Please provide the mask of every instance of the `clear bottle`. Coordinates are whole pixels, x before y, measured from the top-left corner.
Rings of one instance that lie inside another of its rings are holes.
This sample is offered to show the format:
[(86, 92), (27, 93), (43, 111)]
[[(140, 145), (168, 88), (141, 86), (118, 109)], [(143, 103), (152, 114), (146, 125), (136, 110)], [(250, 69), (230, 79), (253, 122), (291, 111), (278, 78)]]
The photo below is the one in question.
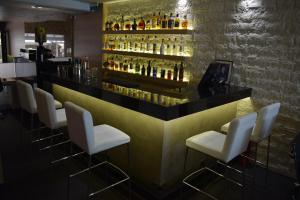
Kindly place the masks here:
[(182, 29), (188, 29), (188, 22), (187, 15), (185, 15), (183, 21), (182, 19), (181, 25)]
[(128, 44), (129, 48), (129, 51), (133, 51), (134, 49), (134, 41), (132, 37), (131, 37), (129, 41), (129, 46)]
[(179, 29), (180, 27), (180, 21), (179, 14), (177, 14), (175, 20), (174, 27), (175, 29)]
[(152, 29), (156, 29), (157, 27), (157, 17), (154, 12), (151, 20), (151, 27)]
[(184, 77), (184, 70), (183, 63), (182, 61), (179, 69), (179, 81), (183, 81)]
[(152, 51), (153, 49), (153, 54), (157, 54), (157, 45), (156, 41), (157, 43), (156, 39), (157, 41), (157, 36), (155, 36), (155, 39), (154, 37), (152, 48), (153, 46)]
[(140, 43), (140, 52), (145, 52), (145, 46), (144, 39), (143, 37)]
[(177, 42), (177, 38), (175, 38), (174, 41), (172, 49), (173, 55), (178, 55)]
[(140, 74), (140, 65), (138, 61), (138, 59), (135, 66), (135, 74)]
[(134, 67), (133, 63), (133, 59), (132, 57), (129, 65), (129, 69), (128, 72), (130, 73), (134, 73)]
[(183, 38), (182, 36), (180, 41), (179, 48), (179, 55), (182, 55), (180, 56), (184, 55), (184, 45)]
[(166, 53), (167, 55), (171, 55), (171, 53), (172, 51), (170, 38), (169, 37), (166, 47), (167, 45), (166, 49)]
[(162, 21), (161, 16), (159, 11), (157, 18), (157, 24), (156, 28), (159, 29), (161, 29), (161, 19)]
[(122, 47), (124, 47), (124, 51), (128, 51), (128, 39), (127, 35), (125, 35), (124, 44), (123, 42), (124, 46)]
[(150, 52), (151, 50), (150, 36), (147, 36), (146, 47), (146, 52)]
[(173, 29), (174, 27), (174, 18), (172, 13), (171, 13), (169, 18), (168, 21), (168, 27), (169, 29)]
[(162, 39), (162, 42), (160, 48), (160, 54), (163, 55), (165, 54), (165, 48), (164, 39)]
[(123, 68), (120, 69), (126, 72), (128, 72), (128, 64), (126, 59), (123, 65)]
[(149, 30), (151, 29), (152, 25), (150, 20), (147, 20), (146, 23), (146, 29)]
[(121, 19), (120, 26), (120, 30), (125, 30), (125, 26), (124, 17), (123, 14)]

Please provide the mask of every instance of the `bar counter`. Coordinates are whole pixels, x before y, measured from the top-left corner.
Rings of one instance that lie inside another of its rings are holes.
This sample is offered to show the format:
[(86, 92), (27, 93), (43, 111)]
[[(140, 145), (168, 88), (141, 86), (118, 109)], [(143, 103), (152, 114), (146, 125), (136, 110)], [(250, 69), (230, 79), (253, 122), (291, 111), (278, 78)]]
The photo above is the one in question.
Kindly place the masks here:
[[(94, 125), (107, 124), (117, 128), (123, 131), (131, 137), (130, 147), (131, 163), (131, 169), (130, 173), (132, 178), (139, 183), (151, 189), (165, 189), (180, 183), (183, 167), (185, 152), (185, 141), (187, 138), (208, 130), (214, 130), (218, 131), (222, 125), (232, 120), (236, 116), (238, 103), (242, 101), (250, 102), (251, 89), (227, 85), (211, 88), (189, 90), (183, 91), (179, 95), (161, 91), (151, 92), (145, 90), (139, 85), (107, 78), (105, 81), (81, 81), (74, 79), (57, 77), (59, 76), (49, 73), (41, 73), (40, 77), (44, 89), (50, 86), (55, 98), (62, 102), (67, 101), (71, 101), (81, 106), (90, 111), (94, 119)], [(111, 160), (125, 169), (127, 169), (127, 164), (126, 153), (126, 147), (120, 147), (109, 152)], [(194, 161), (189, 163), (188, 169), (199, 167), (202, 157), (198, 154), (190, 156), (188, 159)]]

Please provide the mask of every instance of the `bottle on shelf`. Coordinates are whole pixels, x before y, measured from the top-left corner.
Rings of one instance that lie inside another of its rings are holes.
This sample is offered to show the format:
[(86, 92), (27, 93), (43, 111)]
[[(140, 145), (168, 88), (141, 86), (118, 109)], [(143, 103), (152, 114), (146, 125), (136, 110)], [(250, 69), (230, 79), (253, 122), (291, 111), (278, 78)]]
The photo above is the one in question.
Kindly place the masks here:
[(118, 21), (116, 21), (113, 27), (113, 30), (116, 31), (120, 30), (120, 23), (119, 25)]
[(134, 47), (133, 51), (135, 52), (139, 51), (139, 42), (137, 41), (134, 42)]
[(161, 29), (161, 21), (162, 19), (159, 11), (157, 18), (157, 24), (156, 28), (159, 29)]
[(150, 61), (151, 63), (150, 59), (148, 62), (147, 71), (147, 76), (151, 76), (151, 68)]
[(167, 45), (166, 49), (166, 53), (167, 55), (171, 55), (171, 42), (169, 37), (166, 47)]
[(175, 38), (174, 41), (172, 49), (173, 55), (178, 55), (177, 46), (176, 47), (177, 42), (177, 38)]
[(130, 73), (134, 73), (133, 59), (132, 57), (129, 65), (129, 69), (128, 72)]
[(129, 39), (128, 51), (133, 51), (134, 49), (134, 41), (132, 37)]
[(114, 70), (114, 58), (112, 57), (110, 61), (110, 70)]
[(140, 30), (145, 30), (145, 22), (143, 18), (142, 16), (138, 24), (139, 31)]
[(165, 48), (164, 39), (162, 39), (162, 42), (160, 48), (160, 54), (163, 55), (165, 54)]
[(188, 27), (188, 22), (187, 15), (184, 15), (184, 19), (182, 20), (181, 25), (182, 29), (187, 29)]
[(174, 27), (174, 18), (172, 13), (171, 13), (169, 18), (168, 21), (168, 27), (169, 29), (173, 29)]
[(153, 48), (152, 47), (153, 51), (153, 54), (157, 54), (157, 42), (156, 44), (157, 40), (156, 42), (157, 37), (156, 35), (153, 41), (153, 46), (152, 44)]
[(137, 26), (136, 19), (134, 17), (134, 21), (131, 27), (132, 29), (133, 30), (137, 30)]
[[(109, 68), (110, 64), (107, 56), (107, 60), (103, 63), (103, 67), (106, 69), (107, 68)], [(75, 70), (75, 74), (78, 75), (78, 59), (75, 59), (75, 67), (74, 65)]]
[(132, 26), (130, 20), (126, 20), (125, 25), (125, 30), (131, 30)]
[(119, 60), (117, 56), (114, 62), (114, 70), (119, 71), (117, 70), (121, 70), (123, 69), (119, 68)]
[(173, 80), (177, 81), (178, 77), (178, 68), (176, 63), (173, 70)]
[(145, 52), (145, 46), (144, 39), (143, 37), (140, 43), (140, 52)]
[(152, 25), (150, 20), (147, 20), (146, 23), (146, 29), (149, 30), (151, 29)]
[(168, 21), (166, 17), (166, 15), (164, 15), (163, 19), (161, 21), (161, 29), (167, 29), (168, 27)]
[(182, 61), (179, 69), (179, 81), (183, 81), (184, 75), (184, 70), (183, 63)]
[(126, 72), (128, 72), (128, 64), (126, 58), (125, 61), (123, 65), (123, 68), (120, 69)]
[(182, 55), (180, 56), (184, 55), (184, 47), (183, 38), (182, 36), (180, 41), (179, 48), (179, 55)]
[(108, 20), (105, 24), (105, 30), (108, 31), (109, 29), (109, 22)]
[(138, 59), (135, 66), (135, 74), (140, 74), (140, 65), (138, 61)]
[(157, 27), (157, 18), (154, 12), (151, 20), (151, 27), (152, 29), (156, 29)]
[(110, 23), (109, 21), (108, 30), (111, 31), (113, 27), (113, 25), (112, 27), (113, 23), (112, 20)]
[(151, 47), (150, 38), (150, 37), (148, 34), (146, 44), (146, 52), (150, 52), (150, 47), (151, 49), (150, 45)]
[(146, 73), (146, 69), (144, 63), (143, 66), (141, 70), (141, 75), (143, 76), (147, 75), (144, 73)]
[(125, 35), (125, 38), (123, 44), (123, 48), (124, 46), (123, 50), (126, 51), (128, 50), (128, 42), (127, 35)]
[(177, 14), (175, 19), (174, 26), (175, 29), (179, 29), (180, 27), (180, 21), (179, 14)]
[[(123, 57), (122, 59), (122, 56), (120, 60), (119, 58), (119, 65), (120, 69), (124, 69)], [(126, 61), (126, 60), (125, 59), (125, 61)]]
[(161, 78), (165, 79), (163, 78), (165, 78), (165, 74), (166, 70), (162, 68), (160, 74), (161, 72)]
[(157, 76), (157, 67), (153, 67), (153, 73), (152, 73), (154, 78), (158, 77)]
[(120, 30), (125, 30), (125, 26), (124, 17), (122, 14), (120, 25)]
[(114, 42), (115, 44), (114, 45), (116, 50), (120, 50), (120, 41), (118, 37), (115, 37)]
[(167, 72), (167, 79), (170, 80), (172, 79), (172, 70), (170, 68)]

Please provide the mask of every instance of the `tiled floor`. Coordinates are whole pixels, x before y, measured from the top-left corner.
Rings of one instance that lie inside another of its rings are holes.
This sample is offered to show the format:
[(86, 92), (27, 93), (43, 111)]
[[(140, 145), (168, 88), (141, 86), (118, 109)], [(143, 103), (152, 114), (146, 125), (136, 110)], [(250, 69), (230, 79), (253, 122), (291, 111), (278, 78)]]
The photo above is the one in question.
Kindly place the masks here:
[[(18, 119), (18, 115), (9, 112), (5, 119), (0, 120), (0, 149), (5, 180), (5, 184), (0, 185), (0, 200), (63, 200), (67, 199), (67, 175), (76, 169), (84, 166), (80, 159), (67, 161), (56, 165), (49, 165), (50, 155), (47, 151), (42, 152), (38, 150), (37, 146), (32, 146), (29, 141), (29, 134), (25, 133)], [(254, 187), (249, 183), (246, 188), (245, 195), (245, 199), (251, 199), (282, 200), (291, 199), (294, 180), (290, 178), (273, 173), (269, 173), (268, 182), (264, 187), (264, 175), (265, 171), (261, 168), (257, 168), (257, 181)], [(218, 181), (218, 183), (209, 185), (208, 191), (212, 192), (222, 199), (242, 199), (239, 187), (231, 187), (224, 181)], [(85, 175), (77, 178), (72, 181), (71, 194), (71, 200), (85, 199), (87, 186), (83, 183), (87, 181), (92, 184), (95, 182), (102, 182), (97, 177), (102, 175), (98, 173), (91, 179)], [(129, 199), (128, 188), (124, 183), (122, 186), (104, 193), (95, 197), (94, 199), (107, 199), (111, 200), (118, 199)], [(190, 189), (184, 186), (183, 193), (180, 190), (168, 196), (167, 199), (209, 199)], [(142, 200), (145, 199), (154, 199), (155, 194), (149, 194), (139, 189), (137, 185), (133, 184), (132, 195), (132, 199)], [(200, 183), (204, 181), (204, 179), (200, 179)], [(205, 187), (208, 184), (204, 183)]]

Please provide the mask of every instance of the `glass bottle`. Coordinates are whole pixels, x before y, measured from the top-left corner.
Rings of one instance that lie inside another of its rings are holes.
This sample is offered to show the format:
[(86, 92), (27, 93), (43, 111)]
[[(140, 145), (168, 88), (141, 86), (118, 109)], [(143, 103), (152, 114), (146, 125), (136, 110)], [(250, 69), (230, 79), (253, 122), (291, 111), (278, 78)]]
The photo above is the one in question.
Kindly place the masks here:
[(110, 63), (110, 69), (113, 70), (114, 70), (114, 58), (112, 56)]
[(146, 29), (149, 30), (151, 29), (152, 25), (149, 19), (148, 21), (147, 19), (146, 24)]
[(156, 29), (157, 27), (157, 18), (154, 12), (153, 15), (153, 16), (151, 20), (151, 27), (152, 29)]
[[(119, 64), (120, 70), (124, 69), (123, 57), (122, 59), (122, 56), (119, 60)], [(125, 61), (126, 61), (126, 60), (125, 59)]]
[(162, 21), (161, 16), (159, 11), (157, 18), (157, 24), (156, 28), (159, 29), (161, 29), (161, 19)]
[(167, 72), (167, 79), (170, 80), (172, 79), (172, 70), (169, 69)]
[(151, 67), (150, 62), (152, 61), (148, 61), (147, 72), (147, 76), (150, 76), (151, 74)]
[(138, 61), (138, 59), (135, 66), (135, 72), (136, 74), (140, 74), (140, 65)]
[(120, 26), (120, 30), (125, 30), (125, 26), (124, 17), (123, 14), (121, 19)]
[(128, 39), (126, 34), (125, 37), (124, 41), (123, 45), (124, 43), (123, 48), (124, 46), (124, 51), (127, 51), (128, 49)]
[(133, 63), (133, 59), (132, 57), (129, 65), (129, 69), (128, 72), (130, 73), (134, 73)]
[(157, 67), (153, 67), (153, 77), (156, 78), (157, 76)]
[(140, 52), (145, 52), (145, 46), (144, 39), (143, 37), (140, 43)]
[(165, 48), (164, 39), (162, 39), (162, 42), (160, 48), (160, 54), (163, 55), (165, 54)]
[(178, 68), (176, 63), (173, 70), (173, 80), (177, 81), (178, 75)]
[(161, 71), (161, 78), (165, 78), (165, 74), (166, 70), (162, 68)]
[(179, 48), (179, 55), (184, 55), (184, 47), (183, 38), (182, 36), (180, 41)]
[(179, 14), (177, 14), (175, 20), (174, 27), (175, 29), (179, 29), (180, 27), (180, 21)]
[(132, 26), (130, 21), (128, 20), (126, 20), (125, 25), (125, 30), (131, 30)]
[(168, 21), (168, 27), (169, 29), (173, 29), (174, 27), (174, 20), (173, 13), (171, 13), (169, 18)]
[(145, 66), (144, 64), (141, 70), (141, 75), (144, 76), (145, 76), (146, 70)]
[(183, 63), (182, 61), (179, 69), (179, 81), (183, 81), (184, 75), (184, 70)]
[(185, 15), (183, 21), (182, 19), (181, 25), (182, 29), (187, 29), (188, 27), (188, 22), (187, 15)]
[(138, 25), (139, 30), (145, 30), (145, 22), (142, 16), (141, 18)]
[(156, 35), (153, 41), (153, 54), (157, 54), (157, 45), (156, 41), (157, 37)]
[(126, 59), (123, 65), (123, 70), (120, 66), (120, 70), (122, 70), (126, 72), (128, 72), (128, 64)]
[(129, 51), (133, 51), (134, 47), (134, 42), (132, 36), (129, 41)]
[(150, 47), (151, 49), (150, 45), (151, 46), (150, 40), (150, 36), (147, 36), (146, 47), (146, 52), (150, 52)]
[(136, 19), (134, 17), (134, 21), (132, 25), (132, 30), (137, 30), (137, 26)]
[(167, 43), (166, 52), (167, 55), (171, 55), (171, 45), (170, 38), (169, 38)]
[(162, 29), (166, 29), (168, 26), (168, 21), (166, 17), (166, 15), (164, 15), (164, 17), (161, 21), (161, 27)]
[(120, 30), (120, 26), (118, 22), (119, 21), (116, 21), (113, 27), (113, 30), (116, 31)]
[(176, 47), (177, 43), (177, 38), (174, 39), (173, 48), (172, 49), (173, 55), (177, 55), (178, 54), (177, 45)]

